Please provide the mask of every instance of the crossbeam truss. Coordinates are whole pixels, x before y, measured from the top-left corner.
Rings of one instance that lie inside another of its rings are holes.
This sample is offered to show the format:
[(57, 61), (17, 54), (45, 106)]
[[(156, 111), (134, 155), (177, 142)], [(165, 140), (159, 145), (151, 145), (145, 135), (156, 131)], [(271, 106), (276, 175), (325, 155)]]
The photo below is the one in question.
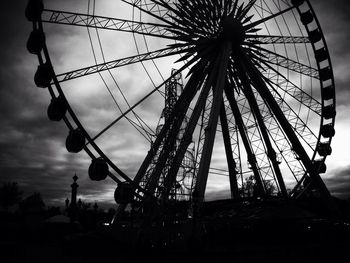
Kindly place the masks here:
[[(177, 39), (171, 31), (171, 27), (164, 25), (152, 23), (147, 23), (122, 19), (78, 13), (47, 9), (44, 10), (42, 20), (47, 23), (87, 27), (100, 29), (134, 33), (156, 37), (160, 37), (172, 39)], [(282, 36), (252, 35), (247, 37), (252, 43), (261, 44), (305, 44), (310, 43), (309, 37), (299, 36)], [(148, 11), (155, 11), (152, 8)], [(147, 4), (146, 7), (150, 7)], [(157, 11), (161, 13), (161, 10)]]
[(134, 21), (93, 15), (78, 13), (67, 12), (55, 10), (45, 10), (43, 13), (43, 22), (55, 24), (71, 25), (95, 28), (99, 29), (112, 30), (124, 32), (135, 33), (144, 35), (148, 35), (158, 37), (173, 38), (171, 33), (168, 29), (170, 28), (164, 25), (160, 25), (149, 23), (145, 23)]
[(95, 65), (72, 71), (65, 73), (60, 74), (56, 76), (59, 82), (62, 82), (78, 78), (85, 77), (85, 76), (121, 67), (157, 58), (167, 57), (168, 56), (177, 55), (184, 52), (182, 48), (168, 48), (164, 49), (158, 50), (157, 51), (133, 56), (108, 62)]

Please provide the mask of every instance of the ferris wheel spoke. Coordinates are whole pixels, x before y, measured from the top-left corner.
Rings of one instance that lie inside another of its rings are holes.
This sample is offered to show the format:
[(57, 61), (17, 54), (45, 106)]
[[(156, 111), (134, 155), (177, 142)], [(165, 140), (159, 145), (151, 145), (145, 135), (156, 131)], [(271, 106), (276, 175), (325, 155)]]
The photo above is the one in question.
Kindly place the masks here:
[(113, 121), (107, 126), (103, 129), (96, 135), (92, 138), (92, 141), (95, 141), (117, 123), (124, 118), (130, 113), (134, 111), (136, 107), (140, 106), (141, 104), (149, 98), (162, 87), (172, 78), (183, 71), (183, 70), (191, 65), (194, 61), (193, 60), (187, 63), (182, 67), (178, 70), (177, 70), (167, 79), (162, 83), (156, 87), (150, 92), (146, 95), (140, 100), (127, 110), (120, 116)]
[(317, 143), (317, 137), (315, 134), (300, 117), (291, 107), (290, 105), (283, 100), (280, 96), (276, 94), (277, 99), (275, 100), (277, 101), (289, 122), (292, 126), (294, 131), (309, 148), (313, 151), (315, 150)]
[(259, 62), (271, 64), (282, 67), (300, 74), (317, 79), (319, 79), (319, 72), (317, 69), (299, 62), (293, 60), (281, 55), (269, 50), (259, 47), (256, 48), (260, 51), (257, 52), (263, 56), (259, 59)]
[[(276, 101), (286, 117), (293, 128), (295, 133), (299, 135), (299, 139), (300, 137), (310, 149), (314, 151), (316, 146), (317, 141), (317, 137), (315, 134), (300, 117), (291, 106), (287, 103), (283, 97), (276, 89), (276, 86), (278, 85), (267, 79), (265, 81), (271, 88), (273, 95), (276, 99)], [(276, 119), (275, 118), (272, 113), (269, 111), (264, 113), (264, 122), (267, 123), (272, 119)], [(250, 109), (247, 108), (247, 98), (242, 98), (239, 103), (240, 107), (248, 109), (246, 111), (250, 112)], [(253, 128), (257, 127), (256, 122), (247, 128)], [(246, 120), (250, 120), (249, 116)], [(244, 88), (240, 88), (241, 90)]]
[[(289, 103), (287, 103), (281, 94), (277, 91), (275, 86), (276, 84), (268, 80), (266, 80), (266, 82), (271, 89), (273, 94), (276, 98), (277, 103), (279, 104), (281, 109), (285, 114), (286, 117), (292, 125), (294, 130), (305, 143), (307, 145), (314, 151), (317, 143), (317, 138), (316, 134), (312, 131), (302, 119), (296, 111), (291, 107)], [(311, 141), (310, 137), (312, 138), (313, 142), (309, 142)]]
[[(310, 149), (314, 151), (317, 143), (317, 137), (315, 134), (300, 117), (282, 97), (271, 85), (273, 83), (268, 83), (272, 88), (275, 92), (272, 94), (276, 96), (276, 101), (282, 110), (289, 122), (292, 126), (294, 131), (304, 142)], [(275, 119), (274, 115), (269, 112), (265, 112), (263, 119), (265, 123), (269, 123), (273, 119)], [(257, 128), (259, 124), (254, 123), (246, 127), (249, 129)], [(240, 101), (239, 106), (243, 108), (248, 108), (245, 102)], [(250, 117), (246, 117), (247, 121), (251, 119), (251, 115)], [(266, 129), (269, 130), (269, 128)]]
[(305, 169), (302, 164), (300, 160), (296, 159), (293, 150), (292, 146), (289, 140), (286, 138), (280, 125), (273, 115), (271, 119), (268, 124), (268, 129), (269, 134), (273, 141), (276, 148), (279, 151), (280, 155), (285, 162), (290, 172), (293, 176), (297, 183), (305, 173)]
[(301, 36), (288, 36), (268, 35), (251, 35), (247, 34), (246, 37), (250, 43), (257, 44), (307, 44), (311, 43), (309, 37)]
[(170, 31), (169, 32), (170, 26), (153, 23), (147, 23), (128, 20), (106, 17), (87, 14), (79, 13), (68, 12), (57, 10), (44, 9), (42, 16), (42, 21), (46, 23), (55, 24), (68, 25), (73, 26), (88, 27), (98, 29), (126, 32), (139, 34), (162, 38), (171, 39), (175, 39)]
[[(192, 12), (196, 9), (192, 2), (186, 5), (179, 3), (175, 4), (176, 7), (172, 7), (164, 1), (162, 1), (157, 3), (159, 3), (172, 12), (172, 16), (171, 14), (170, 17), (175, 23), (173, 25), (175, 29), (173, 32), (179, 37), (183, 38), (190, 35), (192, 39), (197, 37), (206, 36), (208, 33), (208, 29), (205, 25), (209, 23), (210, 24), (209, 28), (214, 28), (215, 26), (213, 21), (217, 21), (217, 10), (214, 6), (210, 5), (211, 2), (202, 3), (203, 7), (211, 7), (211, 12), (207, 12), (206, 14), (211, 14), (213, 19), (203, 19), (203, 13)], [(198, 5), (198, 3), (195, 4)]]
[(226, 156), (227, 164), (229, 172), (229, 178), (231, 195), (232, 199), (237, 199), (241, 196), (239, 196), (239, 191), (237, 181), (237, 166), (233, 156), (233, 151), (231, 143), (231, 139), (229, 127), (227, 119), (226, 111), (225, 106), (225, 102), (223, 101), (221, 105), (220, 116), (220, 121), (222, 130), (222, 134), (224, 142)]
[[(153, 1), (132, 0), (131, 0), (121, 0), (124, 2), (130, 5), (134, 6), (138, 6), (148, 11), (159, 15), (160, 16), (164, 17), (169, 14), (170, 11), (157, 3), (156, 3)], [(170, 3), (170, 5), (172, 5), (174, 4), (172, 0), (167, 0), (166, 2)]]
[[(259, 106), (264, 113), (264, 117), (263, 121), (266, 127), (266, 130), (276, 147), (280, 153), (284, 152), (285, 158), (291, 163), (287, 163), (288, 168), (289, 168), (293, 175), (297, 179), (297, 174), (300, 174), (300, 166), (303, 169), (301, 165), (294, 164), (295, 162), (300, 164), (299, 160), (295, 159), (295, 156), (292, 151), (292, 147), (289, 147), (287, 152), (285, 143), (290, 145), (283, 132), (279, 129), (280, 127), (277, 121), (275, 121), (277, 124), (273, 126), (275, 118), (266, 107), (266, 105), (255, 93), (256, 100), (259, 100)], [(259, 171), (264, 174), (263, 180), (266, 180), (267, 171), (272, 167), (265, 158), (267, 149), (259, 147), (255, 151), (255, 155), (260, 167)], [(247, 125), (247, 130), (251, 137), (251, 143), (256, 146), (262, 143), (262, 139), (259, 135), (255, 140), (254, 138), (258, 128), (258, 124), (254, 121), (253, 124)], [(239, 100), (240, 104), (239, 106), (245, 108), (247, 107), (246, 103), (247, 99), (245, 97)], [(275, 181), (277, 187), (281, 191), (277, 180), (273, 177), (271, 180)], [(250, 116), (245, 118), (251, 122), (253, 116)], [(260, 105), (260, 104), (264, 103), (265, 106)], [(296, 170), (295, 167), (299, 167), (299, 169)], [(301, 172), (302, 176), (305, 172)], [(250, 113), (250, 108), (248, 110)], [(304, 134), (299, 136), (306, 135)]]
[[(169, 10), (167, 9), (165, 9), (161, 6), (153, 1), (149, 2), (144, 1), (144, 3), (141, 2), (143, 1), (134, 1), (134, 5), (135, 3), (137, 4), (141, 7), (144, 8), (150, 12), (156, 13), (162, 16), (163, 17), (169, 14)], [(174, 4), (173, 3), (171, 0), (167, 0), (166, 2), (170, 2), (170, 4)]]
[[(133, 111), (133, 113), (137, 120), (137, 122), (128, 117), (125, 117), (125, 119), (141, 134), (150, 144), (151, 142), (151, 138), (154, 133), (153, 131), (151, 132), (146, 129), (142, 124), (143, 120)], [(142, 122), (139, 121), (141, 120)]]
[[(171, 19), (167, 19), (166, 14), (170, 13), (170, 10), (166, 8), (165, 9), (167, 10), (165, 15), (157, 14), (159, 12), (155, 12), (151, 9), (145, 8), (143, 8), (148, 6), (145, 6), (139, 5), (139, 3), (138, 1), (126, 0), (120, 0), (123, 2), (139, 10), (144, 13), (149, 15), (157, 19), (166, 23), (167, 25), (176, 26), (176, 24), (172, 22), (171, 23)], [(159, 4), (153, 4), (155, 5), (154, 8), (159, 8)]]
[[(262, 19), (262, 14), (265, 13), (271, 15), (273, 14), (273, 11), (269, 8), (266, 6), (265, 0), (260, 0), (258, 4), (257, 2), (254, 7), (254, 8), (256, 12), (256, 14), (257, 12)], [(265, 4), (265, 6), (263, 5)], [(263, 3), (264, 1), (264, 4)]]
[(241, 13), (240, 11), (237, 15), (237, 18), (241, 20), (242, 19), (246, 16), (253, 6), (255, 5), (256, 1), (257, 0), (250, 0), (245, 6), (244, 8), (241, 8)]
[(108, 70), (114, 69), (120, 67), (142, 62), (145, 61), (157, 59), (180, 54), (185, 52), (189, 50), (189, 48), (183, 48), (177, 47), (173, 48), (169, 48), (161, 49), (159, 50), (134, 56), (129, 57), (120, 59), (83, 68), (60, 74), (56, 76), (58, 81), (62, 82), (78, 78)]
[(266, 63), (264, 63), (268, 69), (272, 70), (274, 72), (283, 79), (283, 82), (288, 83), (285, 88), (282, 88), (282, 83), (276, 83), (274, 82), (270, 79), (266, 78), (266, 81), (274, 85), (289, 95), (289, 96), (297, 101), (318, 115), (321, 116), (322, 112), (322, 104), (299, 87), (293, 83), (293, 82), (278, 71), (274, 68)]
[(273, 19), (277, 18), (277, 17), (282, 15), (294, 9), (294, 6), (287, 8), (269, 16), (261, 19), (257, 21), (251, 23), (245, 26), (244, 25), (245, 30), (249, 32), (249, 30), (253, 29), (253, 28), (270, 20)]

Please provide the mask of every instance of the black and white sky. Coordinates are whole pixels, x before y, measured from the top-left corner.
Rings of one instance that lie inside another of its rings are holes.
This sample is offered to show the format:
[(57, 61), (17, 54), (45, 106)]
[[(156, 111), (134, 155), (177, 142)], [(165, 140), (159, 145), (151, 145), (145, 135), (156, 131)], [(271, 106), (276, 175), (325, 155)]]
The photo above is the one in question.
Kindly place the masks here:
[[(64, 145), (67, 129), (63, 123), (54, 123), (47, 120), (46, 110), (50, 99), (48, 92), (39, 89), (34, 85), (33, 78), (38, 63), (37, 58), (27, 52), (26, 47), (26, 42), (31, 30), (31, 24), (24, 18), (24, 11), (27, 0), (6, 1), (1, 9), (0, 24), (1, 41), (0, 46), (0, 56), (1, 60), (0, 73), (0, 184), (9, 181), (17, 181), (26, 196), (34, 192), (40, 192), (48, 205), (63, 205), (65, 198), (70, 196), (70, 185), (75, 172), (79, 177), (79, 189), (80, 197), (91, 202), (96, 201), (108, 203), (113, 203), (114, 182), (110, 180), (98, 183), (90, 182), (87, 177), (89, 158), (83, 153), (76, 155), (67, 153)], [(350, 197), (350, 81), (350, 2), (346, 0), (311, 0), (319, 19), (330, 50), (336, 82), (337, 107), (336, 134), (332, 144), (333, 153), (327, 160), (328, 171), (323, 177), (332, 194), (344, 198)], [(123, 161), (123, 167), (129, 171), (136, 169), (129, 157), (128, 144), (111, 137), (110, 141), (114, 141), (119, 153), (124, 153), (115, 157)], [(77, 5), (77, 0), (48, 1), (53, 6), (61, 6), (74, 9)], [(67, 42), (76, 48), (85, 41), (71, 37), (72, 32), (65, 30), (61, 35), (67, 35)], [(50, 43), (63, 52), (67, 45), (57, 41)], [(119, 133), (120, 137), (127, 138), (128, 134)], [(114, 4), (117, 9), (120, 1), (116, 0)], [(84, 56), (85, 49), (81, 49), (80, 56)], [(74, 60), (70, 63), (79, 65), (79, 61)], [(134, 82), (143, 81), (136, 78)], [(127, 81), (121, 78), (120, 82)]]

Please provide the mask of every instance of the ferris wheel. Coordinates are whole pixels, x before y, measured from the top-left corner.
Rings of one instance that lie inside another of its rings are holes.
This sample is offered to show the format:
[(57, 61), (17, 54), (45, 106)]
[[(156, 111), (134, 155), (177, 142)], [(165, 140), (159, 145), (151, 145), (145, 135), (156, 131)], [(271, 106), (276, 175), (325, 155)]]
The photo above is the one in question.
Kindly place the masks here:
[[(30, 0), (25, 14), (34, 27), (27, 44), (29, 52), (38, 56), (39, 64), (34, 80), (38, 87), (47, 88), (53, 98), (47, 110), (49, 118), (54, 121), (65, 121), (69, 131), (66, 142), (67, 151), (75, 153), (85, 150), (92, 160), (89, 170), (91, 180), (103, 180), (109, 175), (118, 185), (115, 195), (117, 202), (124, 204), (149, 197), (165, 201), (178, 193), (201, 204), (205, 201), (205, 193), (218, 186), (215, 182), (226, 184), (232, 198), (238, 200), (247, 196), (247, 179), (254, 181), (254, 195), (261, 197), (272, 195), (288, 198), (297, 198), (310, 190), (329, 197), (328, 191), (320, 176), (326, 171), (325, 160), (332, 153), (331, 142), (335, 133), (334, 126), (336, 111), (334, 76), (326, 42), (316, 15), (309, 1), (297, 0), (167, 0), (75, 1), (69, 8), (50, 1)], [(168, 95), (175, 91), (175, 96)]]

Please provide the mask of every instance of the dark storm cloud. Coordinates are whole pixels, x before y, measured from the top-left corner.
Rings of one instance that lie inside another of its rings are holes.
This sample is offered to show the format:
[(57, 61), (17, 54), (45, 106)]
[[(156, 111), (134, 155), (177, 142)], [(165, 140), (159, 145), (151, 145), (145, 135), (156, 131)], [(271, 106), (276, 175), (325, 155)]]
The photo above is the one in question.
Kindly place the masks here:
[[(338, 106), (350, 106), (350, 65), (349, 68), (342, 71), (342, 73), (337, 73), (339, 74), (343, 74), (344, 78), (345, 79), (339, 79), (341, 78), (336, 79), (337, 105)], [(347, 59), (350, 59), (350, 55), (349, 55)], [(350, 44), (350, 39), (349, 42)]]
[(349, 85), (350, 81), (350, 68), (349, 64), (350, 56), (350, 50), (349, 46), (350, 40), (350, 2), (347, 0), (336, 0), (334, 1), (322, 0), (311, 1), (316, 11), (326, 38), (327, 42), (329, 48), (336, 80), (337, 102), (338, 105), (350, 105), (350, 89)]
[(350, 164), (349, 166), (336, 170), (331, 178), (326, 179), (325, 182), (329, 188), (330, 190), (334, 195), (344, 199), (349, 199), (350, 197)]
[[(30, 188), (34, 191), (39, 191), (41, 184), (35, 180), (47, 166), (40, 158), (44, 156), (46, 151), (43, 147), (48, 147), (47, 143), (43, 143), (37, 140), (45, 134), (56, 133), (54, 128), (51, 130), (43, 128), (41, 124), (43, 117), (41, 113), (43, 105), (39, 103), (39, 98), (35, 93), (36, 91), (32, 79), (27, 77), (33, 75), (36, 67), (30, 68), (30, 64), (36, 65), (35, 58), (30, 56), (26, 51), (25, 47), (26, 39), (30, 31), (31, 25), (25, 21), (24, 15), (25, 1), (11, 1), (6, 6), (1, 15), (1, 32), (4, 37), (0, 43), (0, 50), (2, 66), (0, 70), (0, 77), (1, 85), (0, 94), (1, 98), (0, 111), (0, 115), (1, 133), (0, 137), (1, 157), (0, 177), (1, 182), (8, 181), (17, 181), (21, 185), (27, 185), (26, 191)], [(32, 183), (29, 182), (30, 179), (34, 179)]]
[(53, 123), (47, 120), (46, 112), (49, 101), (48, 91), (39, 89), (34, 84), (33, 77), (38, 63), (36, 57), (28, 53), (26, 49), (26, 42), (31, 30), (31, 24), (24, 18), (24, 10), (27, 1), (9, 1), (1, 11), (0, 21), (1, 29), (0, 54), (1, 61), (0, 76), (0, 125), (1, 129), (0, 138), (0, 184), (9, 181), (16, 181), (24, 192), (24, 197), (34, 192), (41, 192), (48, 204), (62, 205), (65, 198), (70, 196), (70, 186), (74, 173), (78, 173), (81, 192), (89, 196), (103, 195), (108, 187), (107, 183), (100, 185), (99, 190), (87, 178), (88, 159), (83, 155), (74, 155), (67, 153), (64, 146), (67, 130), (62, 123)]

